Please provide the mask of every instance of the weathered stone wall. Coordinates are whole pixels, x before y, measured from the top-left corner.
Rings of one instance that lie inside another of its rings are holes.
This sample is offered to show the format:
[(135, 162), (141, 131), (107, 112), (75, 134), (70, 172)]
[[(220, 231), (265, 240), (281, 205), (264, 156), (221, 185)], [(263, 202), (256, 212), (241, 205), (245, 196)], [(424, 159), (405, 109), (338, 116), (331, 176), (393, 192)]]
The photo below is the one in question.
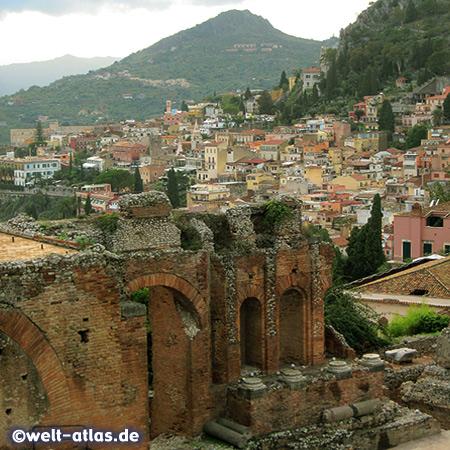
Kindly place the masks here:
[(108, 241), (108, 247), (115, 252), (125, 252), (138, 251), (152, 249), (162, 249), (180, 246), (180, 232), (171, 219), (170, 214), (172, 208), (166, 195), (159, 192), (153, 192), (134, 195), (128, 195), (124, 196), (119, 199), (119, 205), (122, 217), (120, 218), (116, 232), (111, 235)]
[(410, 407), (430, 414), (438, 420), (441, 426), (446, 429), (450, 429), (450, 330), (449, 326), (442, 331), (441, 335), (437, 338), (435, 364), (431, 364), (426, 366), (418, 379), (413, 383), (405, 383), (404, 388), (404, 393), (402, 400)]
[(395, 345), (390, 346), (389, 349), (397, 349), (406, 347), (417, 350), (416, 357), (429, 356), (435, 356), (436, 352), (437, 336), (412, 336), (403, 338), (403, 342)]
[[(226, 412), (226, 384), (239, 380), (242, 372), (241, 336), (247, 333), (261, 347), (254, 351), (260, 359), (258, 370), (267, 375), (276, 373), (285, 362), (280, 361), (280, 328), (286, 325), (280, 318), (280, 303), (283, 296), (292, 295), (293, 314), (298, 314), (298, 341), (302, 347), (296, 364), (319, 365), (324, 357), (323, 295), (330, 282), (330, 267), (333, 255), (331, 247), (314, 240), (308, 243), (301, 234), (299, 203), (283, 200), (292, 212), (290, 219), (270, 229), (264, 229), (264, 208), (260, 206), (233, 210), (225, 216), (193, 215), (186, 219), (199, 234), (202, 248), (196, 251), (181, 248), (180, 230), (176, 225), (167, 198), (160, 192), (121, 197), (121, 212), (116, 229), (105, 236), (106, 249), (98, 244), (77, 255), (54, 256), (26, 262), (11, 262), (0, 265), (0, 332), (15, 343), (29, 359), (30, 371), (34, 368), (44, 387), (36, 393), (23, 393), (29, 404), (37, 396), (48, 399), (48, 403), (37, 402), (34, 410), (21, 410), (27, 424), (74, 423), (105, 429), (133, 428), (153, 437), (164, 432), (192, 436), (200, 433), (206, 421)], [(143, 306), (129, 303), (130, 293), (149, 286), (148, 314), (152, 333), (153, 398), (149, 414), (148, 400), (146, 313)], [(260, 327), (246, 331), (249, 321), (241, 320), (241, 306), (248, 298), (261, 305), (246, 312), (255, 315)], [(362, 388), (342, 382), (341, 396), (353, 399), (359, 396), (354, 391)], [(7, 372), (5, 384), (13, 386), (18, 383), (16, 372)], [(268, 408), (275, 420), (283, 421), (284, 411)], [(289, 402), (302, 402), (294, 394)], [(145, 441), (133, 448), (147, 448)], [(6, 436), (6, 422), (2, 432)]]
[(105, 245), (105, 239), (103, 234), (95, 224), (95, 218), (77, 219), (54, 221), (36, 221), (31, 217), (24, 214), (20, 214), (4, 223), (0, 223), (0, 231), (14, 234), (25, 237), (46, 239), (50, 238), (69, 243), (76, 243), (81, 241), (92, 244), (99, 243)]
[(10, 428), (17, 423), (30, 428), (39, 422), (48, 413), (49, 407), (49, 400), (41, 378), (36, 368), (30, 358), (18, 344), (13, 339), (1, 332), (0, 333), (0, 403), (3, 429), (0, 441), (0, 447), (5, 446), (7, 436), (3, 431)]

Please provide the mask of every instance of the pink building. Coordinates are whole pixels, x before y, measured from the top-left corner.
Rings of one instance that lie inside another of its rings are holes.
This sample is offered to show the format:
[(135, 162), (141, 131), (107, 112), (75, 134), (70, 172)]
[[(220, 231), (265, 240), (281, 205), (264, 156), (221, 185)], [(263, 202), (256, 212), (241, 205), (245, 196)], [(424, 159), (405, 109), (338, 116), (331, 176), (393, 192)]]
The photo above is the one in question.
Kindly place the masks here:
[(443, 250), (446, 254), (450, 253), (450, 202), (440, 204), (426, 208), (422, 208), (418, 203), (414, 204), (411, 211), (402, 213), (394, 216), (394, 259), (399, 261), (411, 258), (416, 258)]
[(113, 145), (113, 156), (115, 160), (126, 162), (131, 164), (135, 160), (139, 160), (140, 156), (141, 156), (147, 153), (147, 147), (141, 144), (134, 142), (127, 141), (123, 141), (117, 143)]

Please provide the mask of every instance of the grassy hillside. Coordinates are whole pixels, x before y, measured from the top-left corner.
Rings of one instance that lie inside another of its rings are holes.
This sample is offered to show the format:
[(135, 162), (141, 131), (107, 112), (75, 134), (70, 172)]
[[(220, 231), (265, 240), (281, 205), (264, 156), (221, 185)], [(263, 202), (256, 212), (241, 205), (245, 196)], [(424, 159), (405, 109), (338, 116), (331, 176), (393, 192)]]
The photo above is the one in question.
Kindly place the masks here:
[[(34, 87), (0, 99), (0, 143), (9, 142), (9, 128), (25, 127), (33, 125), (39, 114), (58, 119), (61, 124), (89, 124), (97, 121), (114, 120), (130, 118), (143, 119), (162, 113), (165, 107), (165, 100), (199, 99), (215, 91), (219, 93), (233, 89), (257, 88), (270, 88), (278, 83), (281, 71), (285, 70), (289, 75), (296, 69), (309, 67), (318, 61), (321, 45), (336, 45), (336, 38), (323, 42), (302, 39), (287, 35), (276, 29), (266, 20), (247, 11), (228, 11), (193, 28), (164, 39), (144, 50), (137, 52), (102, 70), (92, 71), (88, 75), (65, 77), (44, 88)], [(255, 44), (254, 50), (236, 48), (235, 44)], [(123, 98), (123, 94), (131, 94), (133, 98)]]

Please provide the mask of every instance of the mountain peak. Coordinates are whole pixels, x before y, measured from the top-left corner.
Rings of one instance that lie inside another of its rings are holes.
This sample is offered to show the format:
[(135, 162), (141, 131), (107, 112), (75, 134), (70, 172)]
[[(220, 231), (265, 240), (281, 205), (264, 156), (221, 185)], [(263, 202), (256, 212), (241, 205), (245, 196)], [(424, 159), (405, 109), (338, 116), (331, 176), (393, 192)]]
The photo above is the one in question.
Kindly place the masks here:
[(244, 29), (248, 31), (256, 31), (258, 32), (275, 30), (268, 20), (252, 13), (248, 10), (230, 10), (221, 13), (217, 16), (208, 20), (201, 24), (196, 26), (191, 30), (200, 30), (204, 31), (212, 29), (215, 34), (224, 33), (237, 30), (240, 31)]

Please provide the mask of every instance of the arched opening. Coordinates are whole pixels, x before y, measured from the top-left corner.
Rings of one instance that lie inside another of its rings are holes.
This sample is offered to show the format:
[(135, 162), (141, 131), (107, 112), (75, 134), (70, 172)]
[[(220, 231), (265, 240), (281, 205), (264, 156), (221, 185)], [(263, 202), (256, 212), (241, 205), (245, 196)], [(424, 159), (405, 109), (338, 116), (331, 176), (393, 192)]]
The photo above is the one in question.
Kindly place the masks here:
[(50, 411), (50, 403), (41, 377), (29, 356), (25, 352), (15, 341), (1, 331), (0, 332), (0, 411), (1, 423), (0, 448), (10, 448), (9, 433), (13, 425), (19, 424), (24, 428), (30, 428), (41, 420), (43, 416)]
[(262, 318), (260, 302), (255, 298), (247, 298), (242, 304), (240, 310), (240, 343), (241, 365), (241, 370), (262, 367)]
[(153, 438), (163, 433), (182, 434), (189, 434), (191, 426), (191, 412), (194, 407), (192, 387), (194, 359), (193, 340), (200, 330), (199, 322), (195, 309), (187, 297), (175, 289), (161, 286), (150, 286), (137, 290), (131, 294), (131, 299), (147, 305), (148, 310), (147, 319), (147, 353), (149, 381), (149, 405), (150, 437)]
[(289, 289), (280, 297), (279, 314), (279, 344), (280, 366), (291, 364), (301, 365), (306, 364), (305, 358), (306, 350), (306, 334), (305, 311), (306, 305), (300, 292), (295, 289)]

